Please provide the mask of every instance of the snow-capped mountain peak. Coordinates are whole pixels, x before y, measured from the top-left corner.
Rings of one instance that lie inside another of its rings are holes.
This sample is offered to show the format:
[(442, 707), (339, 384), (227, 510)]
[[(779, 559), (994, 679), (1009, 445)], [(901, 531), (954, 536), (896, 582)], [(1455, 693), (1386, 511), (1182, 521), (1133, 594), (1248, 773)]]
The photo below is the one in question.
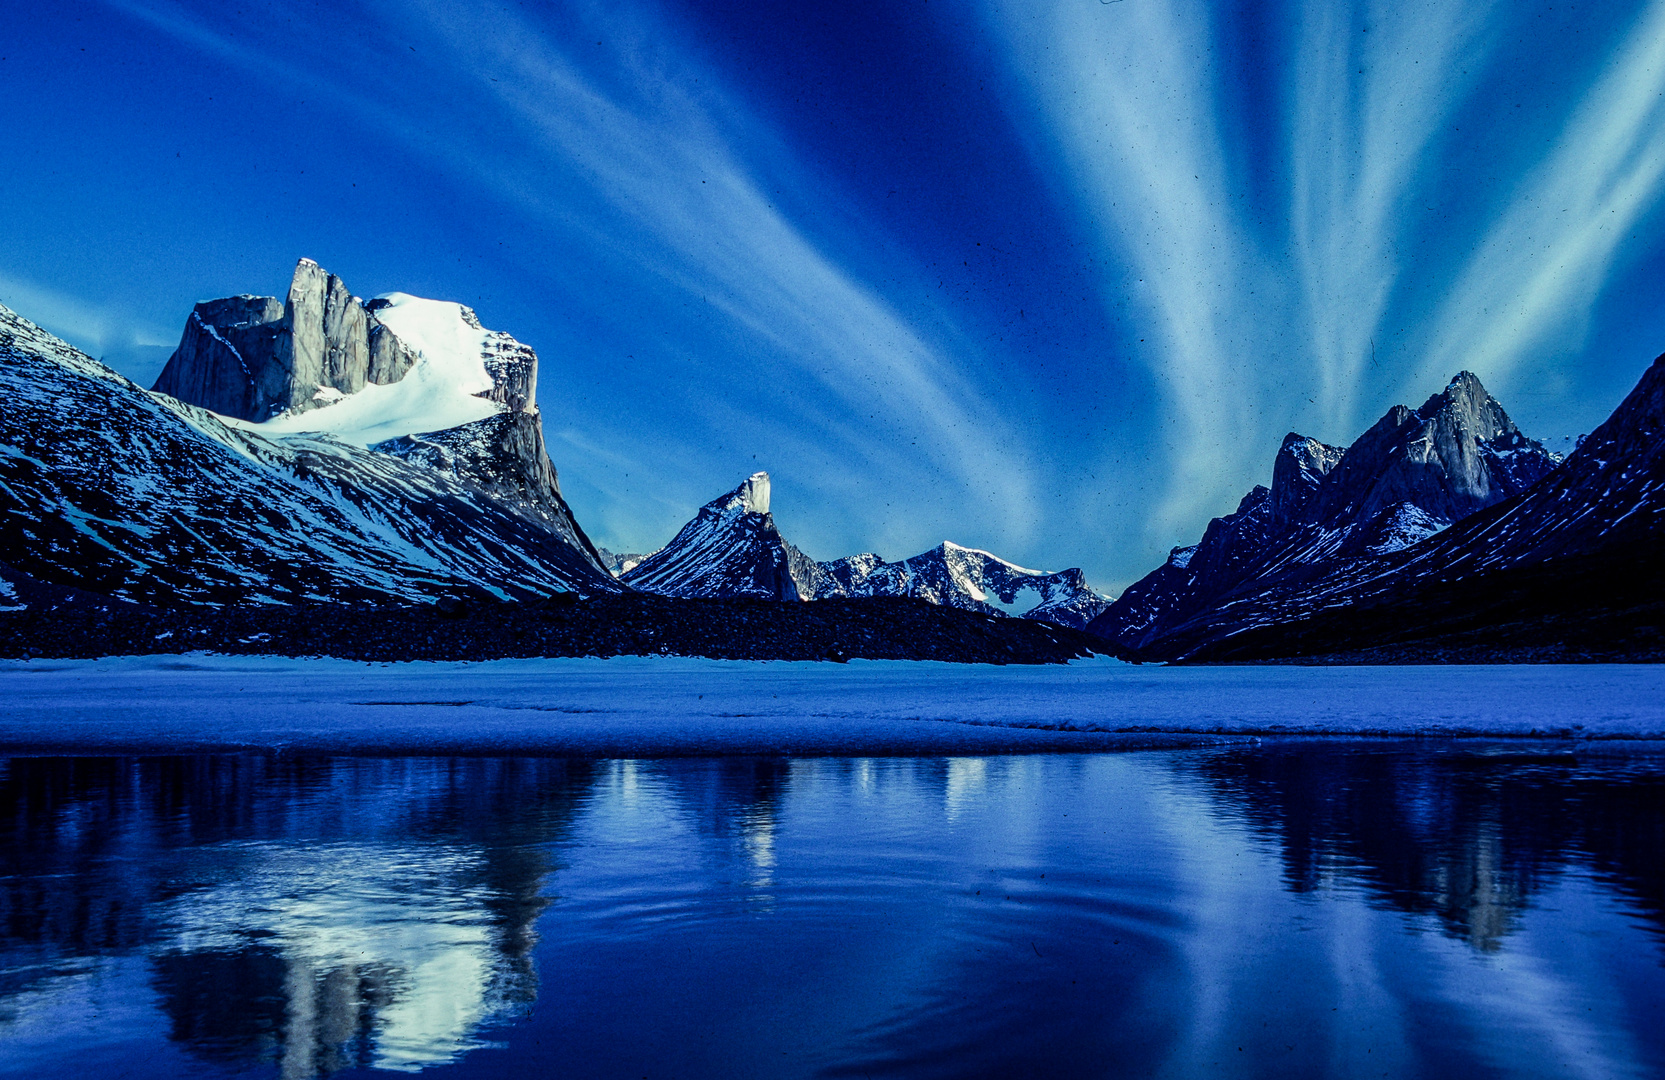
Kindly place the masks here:
[(244, 295), (199, 303), (188, 320), (180, 344), (153, 389), (213, 412), (233, 427), (274, 440), (307, 434), (390, 455), (479, 489), (539, 519), (602, 571), (600, 559), (567, 508), (545, 447), (536, 398), (537, 354), (509, 334), (484, 328), (472, 308), (392, 291), (364, 302), (310, 259), (301, 259), (285, 299)]
[(537, 504), (515, 495), (518, 478), (511, 472), (471, 480), (410, 460), (306, 433), (279, 435), (231, 426), (217, 413), (141, 388), (0, 306), (0, 477), (0, 562), (39, 580), (163, 606), (316, 600), (394, 603), (461, 595), (532, 596), (563, 591), (607, 593), (618, 589), (560, 503)]
[(1019, 566), (983, 550), (944, 541), (930, 550), (893, 564), (869, 553), (821, 564), (825, 576), (816, 598), (891, 596), (912, 596), (942, 605), (994, 614), (1011, 614), (1080, 628), (1110, 605), (1108, 600), (1090, 589), (1081, 571), (1075, 568), (1050, 573)]

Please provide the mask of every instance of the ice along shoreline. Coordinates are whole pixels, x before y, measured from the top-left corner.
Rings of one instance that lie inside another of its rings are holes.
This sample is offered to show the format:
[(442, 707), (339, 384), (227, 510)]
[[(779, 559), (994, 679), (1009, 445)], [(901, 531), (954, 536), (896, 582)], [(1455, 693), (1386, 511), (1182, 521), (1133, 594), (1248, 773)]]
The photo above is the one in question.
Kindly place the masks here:
[(0, 751), (12, 753), (172, 753), (253, 750), (302, 753), (525, 754), (595, 757), (648, 757), (780, 754), (804, 756), (958, 755), (1101, 751), (1198, 745), (1271, 737), (1545, 738), (1569, 741), (1665, 739), (1665, 668), (1656, 665), (1293, 667), (1152, 667), (1099, 659), (1046, 667), (966, 665), (909, 661), (857, 661), (846, 665), (645, 657), (369, 664), (343, 660), (191, 654), (78, 660), (0, 662)]

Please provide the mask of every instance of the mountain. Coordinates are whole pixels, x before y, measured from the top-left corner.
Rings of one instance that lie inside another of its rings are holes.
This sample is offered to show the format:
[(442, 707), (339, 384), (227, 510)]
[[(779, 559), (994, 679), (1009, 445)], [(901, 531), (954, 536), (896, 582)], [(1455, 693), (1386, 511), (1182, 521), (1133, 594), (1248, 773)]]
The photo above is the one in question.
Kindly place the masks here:
[(393, 293), (366, 301), (353, 296), (340, 279), (306, 258), (297, 263), (286, 298), (241, 296), (199, 303), (188, 318), (180, 343), (152, 390), (216, 412), (235, 426), (269, 435), (318, 432), (443, 473), (535, 515), (600, 568), (599, 557), (566, 505), (544, 443), (536, 396), (536, 352), (507, 334), (485, 329), (468, 306)]
[(620, 590), (565, 506), (544, 448), (534, 403), (536, 356), (510, 337), (483, 330), (468, 308), (394, 294), (363, 304), (309, 261), (302, 261), (287, 299), (240, 297), (198, 305), (159, 384), (247, 414), (230, 415), (142, 388), (2, 307), (0, 315), (0, 560), (33, 579), (151, 604), (332, 601), (383, 603), (485, 595), (527, 597), (570, 591), (596, 595)]
[(1397, 405), (1345, 450), (1295, 433), (1288, 434), (1274, 461), (1271, 488), (1256, 486), (1231, 515), (1213, 520), (1197, 545), (1174, 549), (1166, 563), (1133, 585), (1089, 625), (1090, 630), (1136, 652), (1165, 657), (1204, 638), (1242, 632), (1250, 615), (1242, 600), (1284, 581), (1338, 573), (1338, 567), (1372, 567), (1376, 560), (1413, 547), (1479, 511), (1523, 492), (1554, 470), (1560, 459), (1523, 434), (1473, 374), (1463, 372), (1416, 410)]
[(1010, 614), (1082, 629), (1110, 603), (1090, 589), (1080, 568), (1049, 573), (1023, 568), (986, 552), (946, 542), (901, 562), (886, 562), (877, 554), (865, 553), (821, 564), (825, 577), (816, 598), (846, 597), (905, 596), (921, 598), (940, 605), (993, 614)]
[(1562, 464), (1525, 491), (1473, 514), (1433, 537), (1381, 556), (1336, 561), (1236, 592), (1231, 613), (1217, 608), (1159, 642), (1161, 655), (1214, 661), (1342, 654), (1377, 660), (1517, 659), (1522, 660), (1665, 658), (1665, 464), (1665, 356), (1655, 360), (1623, 403)]
[(652, 553), (614, 552), (602, 547), (597, 547), (597, 552), (604, 567), (617, 578), (632, 569)]
[(911, 559), (890, 563), (870, 552), (819, 564), (782, 537), (769, 510), (770, 490), (768, 474), (760, 472), (706, 506), (662, 549), (622, 572), (622, 580), (631, 587), (668, 596), (691, 597), (749, 596), (775, 600), (821, 600), (833, 598), (914, 597), (939, 605), (992, 614), (1013, 614), (1081, 629), (1109, 603), (1091, 591), (1079, 568), (1049, 574), (1020, 567), (982, 551), (946, 542)]
[(770, 512), (770, 481), (767, 472), (758, 472), (724, 495), (703, 506), (666, 546), (621, 573), (621, 580), (633, 588), (671, 597), (747, 597), (792, 601), (814, 598), (818, 567), (783, 539)]

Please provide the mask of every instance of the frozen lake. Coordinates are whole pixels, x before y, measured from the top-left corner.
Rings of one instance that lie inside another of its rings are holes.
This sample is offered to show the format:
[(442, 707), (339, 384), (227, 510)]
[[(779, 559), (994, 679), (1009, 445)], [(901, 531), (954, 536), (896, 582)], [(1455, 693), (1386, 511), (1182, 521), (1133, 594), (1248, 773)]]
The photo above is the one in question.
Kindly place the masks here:
[(1106, 659), (1043, 667), (998, 667), (909, 662), (770, 663), (635, 657), (377, 665), (322, 659), (189, 656), (0, 663), (0, 748), (42, 751), (273, 749), (293, 751), (424, 753), (521, 753), (621, 757), (725, 754), (967, 754), (1088, 751), (1216, 740), (1221, 735), (1486, 735), (1630, 739), (1665, 737), (1665, 667), (1645, 665), (1175, 668), (1129, 665)]
[[(305, 753), (0, 758), (0, 1073), (24, 1077), (344, 1077), (412, 1073), (448, 1077), (1018, 1077), (1147, 1076), (1639, 1077), (1665, 1074), (1665, 756), (1636, 741), (1332, 739), (1084, 755), (665, 758), (332, 757)], [(154, 675), (119, 666), (91, 680), (95, 697), (155, 685)], [(291, 669), (255, 666), (294, 709)]]

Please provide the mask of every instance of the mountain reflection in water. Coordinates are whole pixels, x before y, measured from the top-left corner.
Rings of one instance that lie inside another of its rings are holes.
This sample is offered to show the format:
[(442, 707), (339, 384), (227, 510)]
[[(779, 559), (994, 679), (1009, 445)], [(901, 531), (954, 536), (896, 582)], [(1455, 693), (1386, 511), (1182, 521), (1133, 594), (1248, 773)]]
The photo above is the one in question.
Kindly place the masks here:
[(1665, 757), (1646, 750), (1340, 741), (1091, 757), (630, 761), (523, 759), (302, 759), (248, 755), (104, 759), (13, 758), (0, 761), (0, 1070), (24, 1074), (321, 1076), (366, 1069), (493, 1075), (903, 1076), (1271, 1073), (1643, 1075), (1665, 1069), (1665, 967)]
[(1186, 759), (1181, 770), (1205, 778), (1221, 812), (1238, 814), (1282, 851), (1285, 886), (1295, 893), (1311, 893), (1351, 880), (1368, 890), (1378, 902), (1406, 912), (1436, 915), (1447, 931), (1484, 951), (1497, 950), (1543, 884), (1570, 864), (1589, 868), (1631, 899), (1658, 932), (1665, 928), (1665, 773), (1658, 758), (1586, 751), (1522, 752), (1504, 747), (1474, 752), (1457, 745), (1408, 751), (1400, 746), (1325, 752), (1285, 744)]
[(594, 766), (554, 761), (297, 760), (223, 756), (150, 759), (11, 759), (0, 784), (0, 819), (7, 822), (0, 921), (7, 973), (0, 987), (0, 1024), (12, 1003), (89, 959), (130, 952), (147, 955), (158, 1008), (166, 1015), (169, 1037), (204, 1059), (228, 1063), (275, 1061), (284, 1077), (328, 1074), (353, 1064), (405, 1070), (448, 1061), (476, 1044), (479, 1028), (529, 1009), (538, 992), (531, 950), (551, 855)]

